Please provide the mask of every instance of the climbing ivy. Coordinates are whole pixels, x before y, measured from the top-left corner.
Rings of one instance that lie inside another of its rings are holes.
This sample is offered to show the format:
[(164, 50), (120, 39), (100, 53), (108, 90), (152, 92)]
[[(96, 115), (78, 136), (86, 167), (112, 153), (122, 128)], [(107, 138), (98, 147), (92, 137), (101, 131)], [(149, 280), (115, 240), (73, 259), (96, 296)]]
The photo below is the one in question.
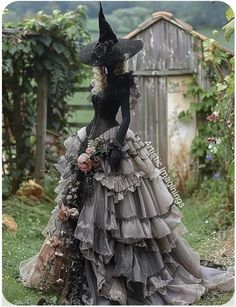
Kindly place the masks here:
[(85, 31), (85, 23), (86, 17), (83, 6), (79, 6), (74, 11), (63, 13), (55, 9), (51, 15), (46, 15), (42, 11), (38, 12), (34, 18), (15, 23), (4, 24), (3, 29), (3, 38), (2, 42), (3, 50), (3, 119), (4, 123), (3, 136), (3, 159), (8, 162), (4, 166), (7, 180), (11, 183), (11, 191), (15, 191), (25, 176), (31, 176), (34, 170), (35, 148), (35, 133), (37, 81), (42, 72), (47, 72), (48, 78), (48, 121), (47, 129), (59, 134), (66, 133), (68, 112), (67, 99), (77, 91), (79, 85), (88, 73), (84, 66), (83, 67), (78, 58), (78, 49), (90, 40), (89, 34)]
[[(197, 81), (195, 76), (188, 85), (188, 89), (185, 95), (194, 97), (194, 102), (191, 103), (190, 109), (179, 114), (179, 119), (183, 121), (191, 120), (193, 112), (196, 112), (198, 125), (198, 136), (193, 140), (191, 150), (194, 160), (200, 162), (200, 168), (202, 175), (211, 175), (217, 179), (221, 178), (227, 182), (228, 192), (229, 197), (232, 197), (234, 174), (234, 82), (234, 57), (222, 49), (217, 41), (213, 39), (209, 39), (203, 42), (204, 59), (202, 64), (205, 68), (210, 84), (209, 89), (204, 89)], [(233, 32), (233, 13), (230, 7), (225, 14), (228, 21), (227, 25), (224, 27), (226, 39), (229, 39)]]

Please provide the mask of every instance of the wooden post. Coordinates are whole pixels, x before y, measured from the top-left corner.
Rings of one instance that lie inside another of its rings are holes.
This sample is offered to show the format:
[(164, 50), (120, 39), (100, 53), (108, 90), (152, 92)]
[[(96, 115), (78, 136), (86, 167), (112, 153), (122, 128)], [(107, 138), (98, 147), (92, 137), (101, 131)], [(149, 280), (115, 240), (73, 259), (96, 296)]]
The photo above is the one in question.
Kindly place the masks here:
[(47, 72), (43, 72), (41, 76), (40, 76), (38, 80), (37, 99), (37, 116), (36, 139), (36, 157), (35, 172), (35, 176), (36, 182), (41, 183), (44, 177), (45, 165), (45, 143), (46, 139), (47, 117), (47, 102), (48, 96), (47, 98), (48, 86), (48, 77)]

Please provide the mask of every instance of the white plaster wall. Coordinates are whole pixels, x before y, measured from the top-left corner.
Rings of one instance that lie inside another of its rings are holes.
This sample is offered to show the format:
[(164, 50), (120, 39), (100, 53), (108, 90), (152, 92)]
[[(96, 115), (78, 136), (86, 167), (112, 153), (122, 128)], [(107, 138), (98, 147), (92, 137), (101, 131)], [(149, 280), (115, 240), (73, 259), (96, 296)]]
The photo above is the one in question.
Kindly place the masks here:
[(193, 119), (187, 122), (181, 122), (178, 118), (179, 112), (188, 110), (193, 99), (192, 97), (184, 97), (184, 93), (186, 92), (187, 88), (187, 83), (191, 80), (192, 76), (186, 76), (171, 76), (167, 78), (167, 106), (168, 128), (168, 165), (169, 171), (173, 171), (173, 173), (177, 175), (177, 178), (181, 181), (186, 180), (189, 175), (190, 165), (191, 162), (190, 149), (192, 141), (196, 134), (196, 114), (193, 115)]

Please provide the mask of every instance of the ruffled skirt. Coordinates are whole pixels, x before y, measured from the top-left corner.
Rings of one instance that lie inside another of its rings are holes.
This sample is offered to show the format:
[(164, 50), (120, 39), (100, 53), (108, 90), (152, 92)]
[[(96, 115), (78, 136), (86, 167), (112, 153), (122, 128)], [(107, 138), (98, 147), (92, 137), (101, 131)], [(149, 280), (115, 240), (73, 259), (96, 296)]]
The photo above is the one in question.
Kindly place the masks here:
[[(234, 277), (231, 272), (201, 266), (199, 256), (189, 245), (183, 237), (187, 230), (181, 221), (182, 215), (165, 185), (158, 169), (153, 160), (153, 154), (146, 145), (133, 131), (129, 129), (122, 150), (122, 158), (120, 166), (117, 172), (112, 172), (108, 160), (103, 159), (101, 169), (93, 173), (94, 191), (91, 196), (86, 198), (82, 208), (76, 216), (72, 236), (77, 239), (79, 243), (78, 248), (84, 260), (85, 273), (91, 297), (90, 304), (109, 304), (112, 300), (122, 305), (139, 304), (164, 305), (172, 304), (176, 305), (191, 304), (198, 301), (208, 289), (231, 290), (234, 285)], [(77, 164), (78, 152), (82, 143), (87, 138), (85, 127), (65, 140), (66, 154), (60, 158), (56, 166), (62, 176), (56, 191), (58, 195), (56, 199), (57, 205), (54, 210), (44, 233), (46, 239), (38, 255), (24, 261), (20, 265), (20, 275), (24, 284), (29, 287), (38, 287), (44, 279), (49, 287), (59, 283), (64, 284), (62, 270), (66, 270), (68, 261), (61, 245), (61, 233), (68, 231), (61, 216), (61, 209), (69, 188), (76, 185), (76, 175), (72, 168)], [(99, 136), (99, 140), (107, 145), (114, 140), (118, 127), (114, 127)], [(53, 257), (49, 274), (45, 277), (45, 268)]]

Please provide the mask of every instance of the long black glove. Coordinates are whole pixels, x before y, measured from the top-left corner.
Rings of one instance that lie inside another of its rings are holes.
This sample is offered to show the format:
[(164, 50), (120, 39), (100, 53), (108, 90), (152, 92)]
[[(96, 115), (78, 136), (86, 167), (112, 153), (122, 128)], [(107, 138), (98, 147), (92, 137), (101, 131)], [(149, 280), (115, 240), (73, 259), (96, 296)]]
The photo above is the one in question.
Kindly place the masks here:
[(111, 168), (113, 171), (117, 171), (119, 169), (120, 163), (122, 157), (122, 153), (121, 150), (114, 147), (111, 151), (110, 158), (110, 164)]
[(120, 100), (121, 109), (122, 117), (122, 121), (120, 125), (120, 127), (117, 133), (115, 142), (112, 145), (113, 148), (111, 149), (110, 160), (110, 164), (112, 169), (114, 170), (118, 170), (122, 156), (121, 148), (123, 144), (131, 119), (130, 116), (130, 106), (129, 102), (130, 90), (130, 77), (132, 78), (131, 74), (127, 73), (116, 77), (118, 78), (122, 78), (122, 79), (118, 87)]

